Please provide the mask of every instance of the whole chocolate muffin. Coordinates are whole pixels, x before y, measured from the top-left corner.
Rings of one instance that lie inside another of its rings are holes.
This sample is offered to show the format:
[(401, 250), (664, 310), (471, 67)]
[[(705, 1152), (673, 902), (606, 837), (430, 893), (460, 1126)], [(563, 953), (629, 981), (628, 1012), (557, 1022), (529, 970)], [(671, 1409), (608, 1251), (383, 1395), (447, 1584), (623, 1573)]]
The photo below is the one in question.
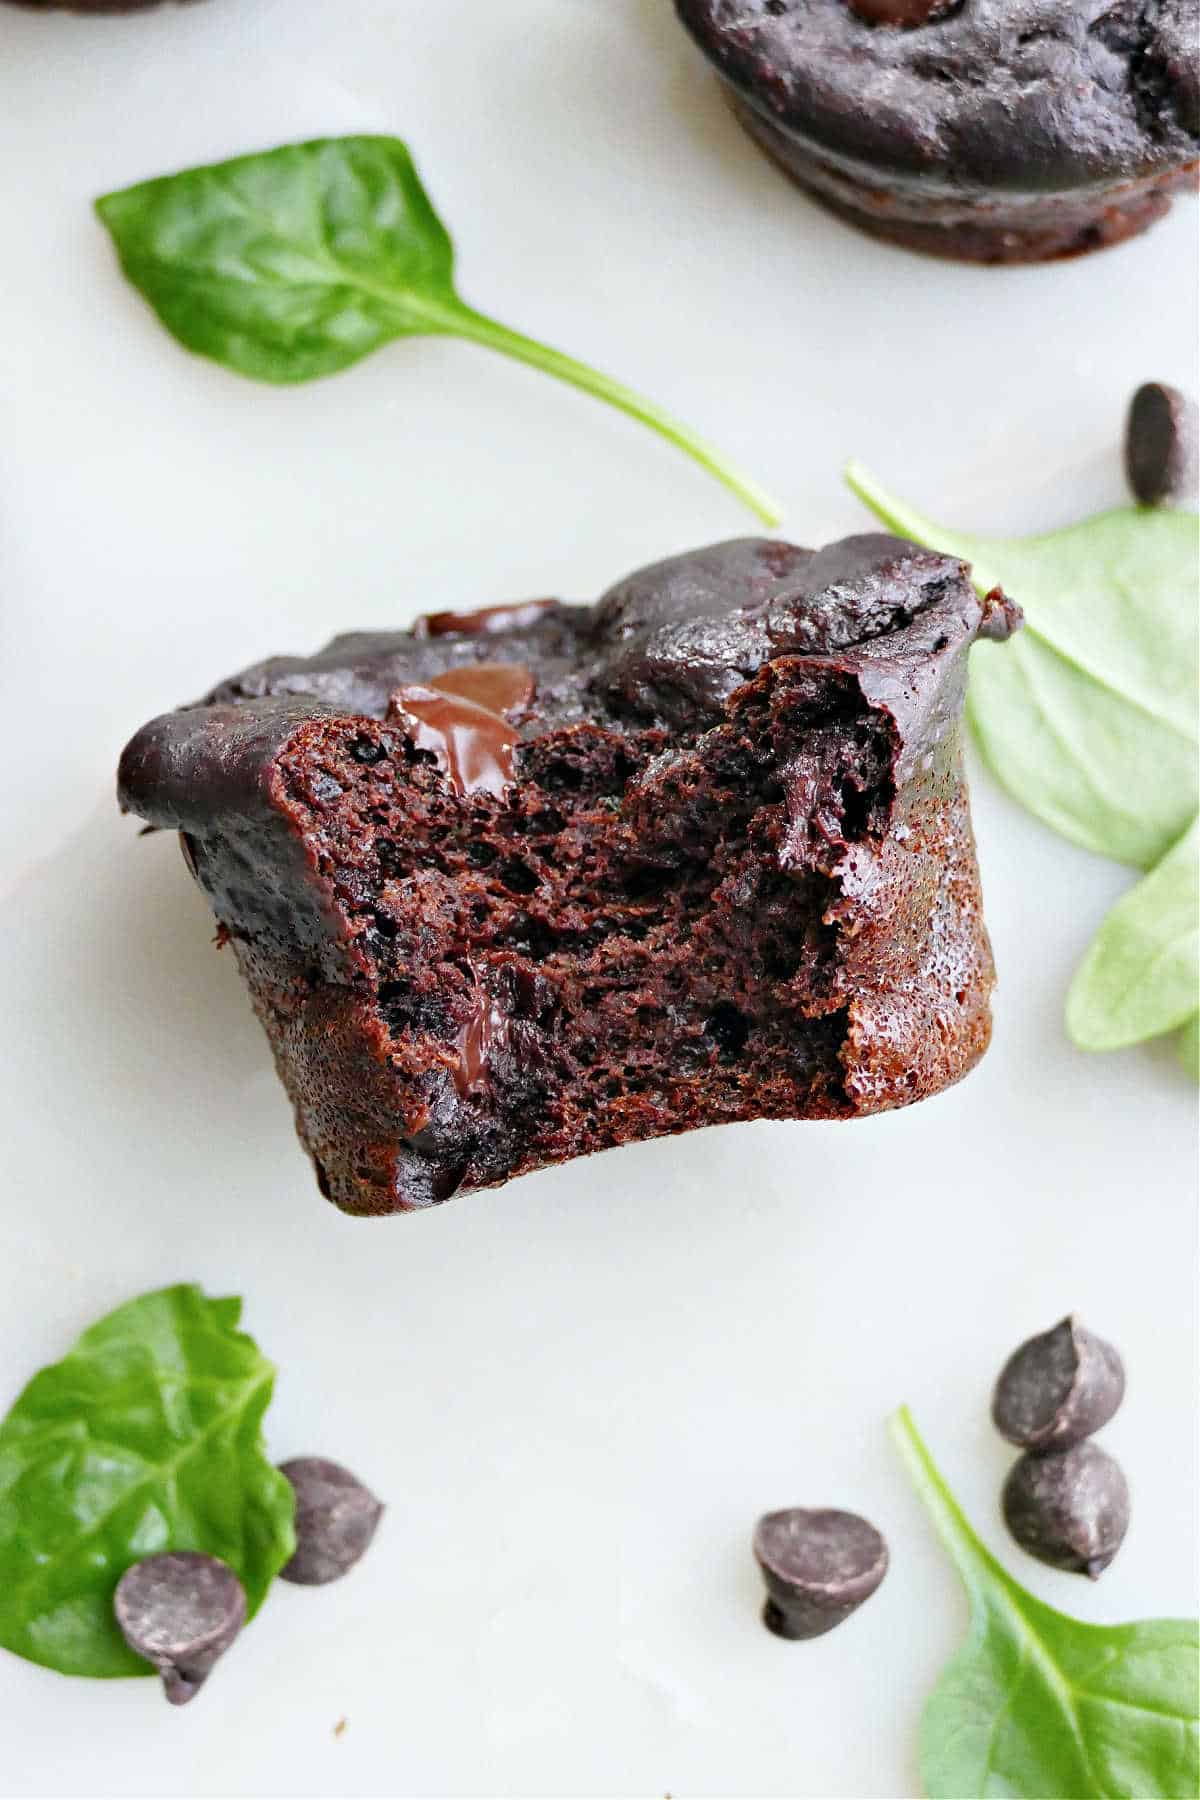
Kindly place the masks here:
[(1196, 0), (875, 0), (675, 0), (679, 15), (720, 75), (737, 116), (754, 139), (784, 170), (825, 204), (867, 230), (923, 251), (984, 262), (1030, 261), (1080, 254), (1130, 237), (1167, 212), (1173, 193), (1195, 182), (1200, 150), (1200, 9)]
[(4, 0), (4, 3), (33, 11), (66, 11), (78, 14), (126, 14), (156, 8), (172, 8), (202, 4), (204, 0)]
[(960, 1078), (987, 1047), (992, 973), (963, 777), (960, 726), (968, 647), (977, 635), (1007, 636), (1017, 615), (999, 595), (980, 601), (960, 561), (872, 534), (813, 551), (770, 540), (737, 540), (669, 559), (622, 580), (592, 608), (545, 601), (425, 616), (412, 631), (343, 635), (313, 658), (274, 658), (224, 682), (200, 704), (152, 721), (126, 747), (118, 781), (122, 807), (183, 834), (184, 854), (244, 972), (324, 1193), (353, 1214), (404, 1211), (607, 1146), (737, 1119), (852, 1117), (917, 1100)]
[[(129, 13), (150, 8), (164, 4), (164, 0), (7, 0), (7, 4), (19, 6), (26, 10), (50, 11), (55, 10), (86, 14), (108, 14)], [(182, 4), (185, 0), (175, 0), (175, 4)]]

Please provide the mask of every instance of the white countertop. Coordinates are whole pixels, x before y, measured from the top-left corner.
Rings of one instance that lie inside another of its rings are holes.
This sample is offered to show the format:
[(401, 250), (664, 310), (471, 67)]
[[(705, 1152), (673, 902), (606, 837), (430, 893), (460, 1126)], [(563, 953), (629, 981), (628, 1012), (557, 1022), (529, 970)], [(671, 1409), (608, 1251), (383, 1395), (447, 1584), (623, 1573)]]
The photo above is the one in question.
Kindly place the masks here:
[[(345, 1220), (318, 1197), (256, 1022), (169, 837), (142, 840), (111, 803), (115, 756), (135, 726), (250, 659), (440, 608), (556, 591), (587, 599), (632, 566), (690, 544), (757, 529), (731, 498), (665, 445), (591, 401), (465, 344), (411, 340), (321, 384), (273, 391), (183, 354), (121, 280), (89, 200), (131, 180), (291, 138), (365, 128), (405, 136), (458, 245), (466, 298), (637, 385), (706, 433), (786, 502), (785, 533), (813, 543), (868, 524), (838, 476), (851, 453), (927, 511), (974, 529), (1039, 528), (1121, 499), (1116, 445), (1129, 392), (1150, 376), (1194, 388), (1195, 206), (1125, 247), (1073, 264), (1010, 271), (941, 265), (869, 241), (816, 211), (744, 141), (663, 0), (212, 0), (126, 19), (47, 18), (0, 7), (0, 165), (7, 172), (0, 313), (0, 713), (8, 779), (0, 819), (0, 1002), (12, 1057), (1, 1092), (6, 1201), (0, 1232), (0, 1382), (5, 1398), (97, 1315), (142, 1289), (183, 1278), (246, 1295), (246, 1322), (282, 1371), (268, 1429), (273, 1454), (325, 1453), (354, 1467), (390, 1506), (374, 1549), (351, 1578), (320, 1593), (280, 1585), (195, 1707), (168, 1710), (150, 1682), (86, 1683), (0, 1656), (0, 1792), (8, 1796), (915, 1795), (918, 1706), (961, 1632), (965, 1608), (884, 1433), (884, 1415), (906, 1398), (977, 1526), (1035, 1593), (1096, 1621), (1194, 1610), (1195, 1092), (1163, 1046), (1097, 1060), (1073, 1051), (1059, 1023), (1067, 980), (1097, 920), (1132, 878), (1052, 837), (976, 769), (974, 807), (1000, 983), (993, 1051), (964, 1085), (916, 1109), (857, 1124), (733, 1128), (627, 1149), (390, 1222)], [(1010, 1348), (1072, 1307), (1126, 1353), (1129, 1398), (1105, 1436), (1132, 1479), (1134, 1521), (1120, 1558), (1096, 1587), (1029, 1562), (1002, 1534), (996, 1501), (1009, 1456), (987, 1422), (989, 1385)], [(790, 1503), (861, 1509), (888, 1534), (893, 1567), (879, 1595), (841, 1631), (813, 1645), (784, 1645), (763, 1632), (749, 1538), (757, 1514)]]

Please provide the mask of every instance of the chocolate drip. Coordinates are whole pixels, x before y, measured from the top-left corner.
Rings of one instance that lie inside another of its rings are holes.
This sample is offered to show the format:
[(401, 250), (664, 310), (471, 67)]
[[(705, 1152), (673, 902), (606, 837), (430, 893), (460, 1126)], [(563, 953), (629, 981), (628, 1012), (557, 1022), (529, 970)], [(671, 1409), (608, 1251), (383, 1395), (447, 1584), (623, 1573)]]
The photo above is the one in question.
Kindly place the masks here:
[(554, 598), (533, 601), (506, 603), (464, 611), (447, 610), (418, 616), (413, 626), (413, 636), (419, 639), (455, 634), (472, 636), (497, 634), (533, 626), (546, 610), (560, 604)]
[(488, 1089), (492, 1051), (509, 1048), (510, 1018), (494, 997), (481, 992), (476, 995), (475, 1010), (460, 1031), (457, 1039), (458, 1061), (452, 1072), (455, 1085), (461, 1097), (465, 1099)]

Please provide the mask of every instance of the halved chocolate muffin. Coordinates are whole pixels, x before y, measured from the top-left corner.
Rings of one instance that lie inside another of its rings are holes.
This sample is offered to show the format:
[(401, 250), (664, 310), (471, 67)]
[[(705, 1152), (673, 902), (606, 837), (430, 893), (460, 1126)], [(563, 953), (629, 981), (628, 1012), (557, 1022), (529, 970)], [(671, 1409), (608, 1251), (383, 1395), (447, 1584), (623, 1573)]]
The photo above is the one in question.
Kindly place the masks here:
[(679, 15), (721, 77), (736, 115), (753, 138), (784, 170), (822, 202), (868, 231), (920, 250), (983, 262), (1028, 261), (1075, 255), (1122, 240), (1164, 215), (1175, 192), (1195, 184), (1200, 148), (1200, 10), (1196, 0), (875, 0), (675, 0)]
[(987, 1047), (992, 973), (963, 776), (960, 723), (968, 647), (977, 635), (1007, 636), (1018, 615), (999, 595), (980, 601), (959, 561), (877, 534), (813, 551), (766, 539), (735, 540), (669, 559), (625, 578), (591, 608), (545, 601), (426, 616), (411, 631), (342, 635), (313, 658), (274, 658), (224, 682), (201, 703), (152, 721), (126, 747), (118, 777), (122, 808), (183, 833), (184, 853), (241, 965), (325, 1194), (350, 1213), (405, 1211), (604, 1147), (737, 1119), (848, 1118), (917, 1100), (960, 1078)]

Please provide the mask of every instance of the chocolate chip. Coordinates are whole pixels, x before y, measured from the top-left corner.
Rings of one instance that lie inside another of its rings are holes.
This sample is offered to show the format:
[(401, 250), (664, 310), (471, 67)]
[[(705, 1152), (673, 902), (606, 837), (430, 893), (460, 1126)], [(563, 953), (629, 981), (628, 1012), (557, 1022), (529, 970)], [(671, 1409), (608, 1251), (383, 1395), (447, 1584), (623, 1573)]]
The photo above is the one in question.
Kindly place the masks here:
[(817, 1637), (841, 1623), (878, 1589), (888, 1568), (888, 1551), (882, 1536), (861, 1516), (840, 1510), (793, 1508), (767, 1514), (758, 1521), (753, 1540), (754, 1551), (769, 1593), (762, 1616), (767, 1627), (780, 1637), (796, 1640)]
[(317, 1457), (299, 1457), (279, 1465), (296, 1494), (296, 1552), (280, 1573), (282, 1578), (301, 1585), (320, 1585), (339, 1578), (355, 1565), (370, 1545), (384, 1507), (352, 1473), (336, 1463)]
[(960, 5), (962, 0), (848, 0), (852, 10), (866, 22), (878, 25), (912, 27), (946, 16)]
[(1120, 1466), (1110, 1455), (1088, 1441), (1064, 1450), (1045, 1453), (1027, 1452), (1016, 1461), (1003, 1489), (1002, 1503), (1005, 1520), (1014, 1538), (1027, 1552), (1050, 1566), (1097, 1578), (1116, 1556), (1128, 1528), (1130, 1509), (1128, 1486)]
[(1003, 1437), (1023, 1448), (1040, 1450), (1063, 1449), (1082, 1441), (1102, 1427), (1116, 1412), (1124, 1396), (1125, 1378), (1121, 1357), (1112, 1346), (1085, 1330), (1073, 1314), (1049, 1330), (1027, 1340), (1010, 1356), (995, 1386), (992, 1405), (992, 1419)]
[(182, 1706), (194, 1697), (217, 1661), (235, 1640), (246, 1618), (246, 1596), (237, 1575), (220, 1560), (204, 1553), (186, 1551), (159, 1553), (130, 1566), (117, 1585), (113, 1603), (116, 1620), (129, 1647), (159, 1669), (168, 1702)]
[(434, 638), (450, 634), (477, 636), (524, 630), (535, 626), (548, 610), (561, 604), (553, 598), (532, 601), (501, 604), (464, 611), (444, 611), (419, 616), (414, 624), (413, 633), (416, 638)]
[(1125, 439), (1125, 467), (1129, 486), (1137, 501), (1146, 506), (1169, 505), (1195, 506), (1197, 497), (1199, 423), (1196, 402), (1175, 388), (1161, 383), (1146, 383), (1135, 392), (1127, 416)]

